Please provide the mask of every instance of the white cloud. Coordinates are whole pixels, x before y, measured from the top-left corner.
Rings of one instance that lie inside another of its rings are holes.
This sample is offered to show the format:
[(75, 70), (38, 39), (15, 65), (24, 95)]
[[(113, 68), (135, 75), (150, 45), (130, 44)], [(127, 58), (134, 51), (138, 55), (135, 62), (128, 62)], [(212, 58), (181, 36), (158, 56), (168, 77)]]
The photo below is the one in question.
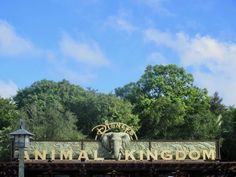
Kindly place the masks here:
[(16, 56), (29, 53), (33, 51), (34, 49), (33, 44), (28, 40), (22, 37), (18, 34), (17, 34), (12, 26), (5, 21), (1, 20), (0, 21), (0, 55), (9, 56)]
[(196, 71), (195, 70), (194, 75), (200, 82), (200, 84), (208, 89), (210, 93), (214, 93), (217, 90), (219, 90), (220, 96), (223, 96), (223, 102), (227, 104), (228, 105), (235, 105), (236, 107), (236, 91), (235, 93), (236, 85), (236, 78), (230, 79), (225, 78), (228, 76), (224, 75), (219, 74), (221, 73), (214, 74), (210, 74), (198, 71)]
[(18, 89), (15, 83), (11, 81), (1, 81), (0, 79), (0, 97), (5, 98), (9, 98), (15, 95), (16, 95)]
[(210, 92), (211, 95), (214, 91), (218, 91), (223, 98), (224, 103), (230, 105), (236, 105), (236, 94), (232, 91), (236, 90), (236, 43), (219, 41), (209, 36), (194, 35), (194, 37), (190, 37), (184, 33), (178, 33), (174, 34), (167, 32), (162, 32), (158, 30), (154, 29), (149, 29), (144, 32), (146, 40), (154, 42), (157, 46), (161, 45), (171, 49), (177, 53), (180, 59), (180, 64), (185, 67), (191, 66), (193, 69), (193, 74), (197, 83), (202, 87), (206, 87)]
[(67, 34), (64, 34), (61, 41), (60, 42), (60, 49), (63, 53), (64, 55), (72, 58), (76, 60), (77, 62), (90, 65), (93, 66), (105, 66), (109, 65), (109, 61), (108, 60), (103, 53), (99, 47), (95, 42), (89, 43), (85, 43), (77, 41), (76, 41)]
[(128, 32), (130, 33), (136, 30), (137, 28), (130, 22), (124, 18), (124, 15), (119, 15), (117, 16), (113, 16), (109, 17), (107, 24), (116, 29), (122, 31)]

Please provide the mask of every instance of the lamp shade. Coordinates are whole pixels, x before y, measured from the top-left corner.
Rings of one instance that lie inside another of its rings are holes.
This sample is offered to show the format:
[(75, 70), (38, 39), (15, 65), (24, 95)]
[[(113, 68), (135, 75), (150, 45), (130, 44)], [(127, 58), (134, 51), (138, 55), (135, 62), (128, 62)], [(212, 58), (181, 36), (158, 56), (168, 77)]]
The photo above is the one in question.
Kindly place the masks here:
[(21, 128), (11, 133), (10, 132), (10, 136), (14, 138), (14, 144), (16, 148), (25, 148), (29, 147), (29, 142), (30, 142), (29, 140), (31, 136), (32, 138), (33, 134), (29, 132), (22, 127)]

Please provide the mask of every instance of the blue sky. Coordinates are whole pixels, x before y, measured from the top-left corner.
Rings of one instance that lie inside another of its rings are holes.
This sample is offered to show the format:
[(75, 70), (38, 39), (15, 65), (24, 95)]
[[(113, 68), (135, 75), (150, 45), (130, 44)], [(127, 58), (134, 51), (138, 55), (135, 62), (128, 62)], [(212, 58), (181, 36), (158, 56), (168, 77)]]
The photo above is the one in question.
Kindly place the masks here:
[(141, 0), (38, 0), (5, 1), (1, 0), (0, 5), (0, 95), (5, 98), (15, 95), (17, 90), (29, 86), (34, 82), (43, 79), (58, 81), (66, 79), (83, 87), (89, 87), (105, 93), (113, 92), (115, 88), (122, 86), (130, 82), (138, 80), (143, 73), (145, 68), (149, 64), (176, 64), (194, 75), (196, 86), (208, 89), (210, 95), (218, 91), (226, 105), (236, 105), (236, 1), (232, 0)]

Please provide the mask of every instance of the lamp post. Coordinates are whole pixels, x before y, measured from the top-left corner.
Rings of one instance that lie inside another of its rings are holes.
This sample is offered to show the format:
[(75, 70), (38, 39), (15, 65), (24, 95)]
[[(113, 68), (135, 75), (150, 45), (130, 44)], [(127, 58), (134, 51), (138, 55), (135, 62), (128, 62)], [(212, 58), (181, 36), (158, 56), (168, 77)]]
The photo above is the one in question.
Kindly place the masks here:
[(24, 149), (29, 147), (30, 139), (33, 135), (33, 134), (24, 129), (24, 123), (21, 119), (20, 121), (20, 129), (17, 130), (11, 133), (10, 132), (10, 136), (14, 139), (14, 145), (15, 149), (18, 149), (19, 153), (19, 158), (18, 156), (19, 162), (19, 167), (18, 176), (20, 177), (24, 177)]

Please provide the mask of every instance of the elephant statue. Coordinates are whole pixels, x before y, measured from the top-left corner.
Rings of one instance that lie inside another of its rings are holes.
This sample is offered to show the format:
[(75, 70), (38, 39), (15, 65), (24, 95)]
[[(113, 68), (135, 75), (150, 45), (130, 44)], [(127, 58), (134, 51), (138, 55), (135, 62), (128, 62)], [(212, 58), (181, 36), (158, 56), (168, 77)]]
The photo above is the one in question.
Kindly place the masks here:
[(124, 150), (128, 145), (131, 139), (129, 135), (129, 134), (122, 132), (110, 132), (108, 133), (104, 133), (106, 134), (102, 135), (101, 140), (103, 146), (112, 153), (112, 157), (116, 159), (117, 160), (119, 160), (121, 155), (122, 150)]

